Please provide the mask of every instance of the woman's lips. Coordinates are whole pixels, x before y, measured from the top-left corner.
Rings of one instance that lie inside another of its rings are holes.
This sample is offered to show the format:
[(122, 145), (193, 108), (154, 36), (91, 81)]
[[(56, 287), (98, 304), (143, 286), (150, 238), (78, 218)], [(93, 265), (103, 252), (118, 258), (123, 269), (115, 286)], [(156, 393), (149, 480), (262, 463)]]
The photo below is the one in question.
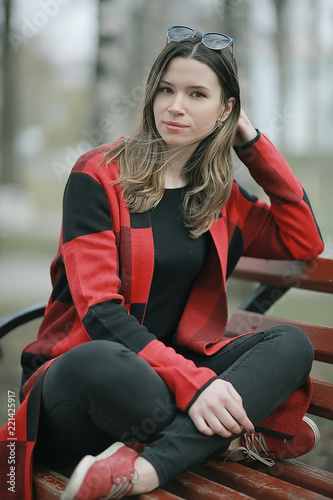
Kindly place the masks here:
[(172, 130), (176, 131), (183, 130), (189, 127), (178, 122), (168, 121), (166, 122), (164, 122), (164, 124), (168, 130)]

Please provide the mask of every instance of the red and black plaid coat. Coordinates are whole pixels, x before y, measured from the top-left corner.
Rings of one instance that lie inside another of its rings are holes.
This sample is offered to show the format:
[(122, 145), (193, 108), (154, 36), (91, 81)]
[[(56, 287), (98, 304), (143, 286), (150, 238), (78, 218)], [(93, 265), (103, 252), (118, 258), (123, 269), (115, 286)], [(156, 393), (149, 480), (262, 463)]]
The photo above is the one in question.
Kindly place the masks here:
[[(207, 367), (199, 367), (159, 341), (142, 323), (145, 315), (154, 268), (154, 244), (149, 212), (131, 215), (124, 200), (121, 186), (112, 184), (118, 177), (118, 166), (113, 164), (106, 167), (101, 160), (108, 148), (102, 147), (88, 152), (78, 160), (71, 173), (64, 193), (63, 224), (59, 248), (51, 267), (53, 290), (36, 341), (26, 347), (22, 355), (22, 365), (26, 381), (23, 387), (24, 401), (16, 414), (18, 467), (17, 478), (17, 492), (21, 487), (21, 498), (30, 498), (31, 456), (36, 437), (39, 402), (43, 373), (56, 358), (78, 344), (96, 339), (107, 339), (124, 344), (146, 360), (164, 380), (174, 394), (179, 408), (186, 411), (198, 394), (217, 375)], [(210, 231), (213, 241), (205, 264), (196, 281), (178, 327), (176, 338), (178, 343), (206, 355), (214, 353), (232, 340), (224, 337), (227, 318), (227, 306), (225, 282), (241, 255), (281, 259), (309, 259), (323, 251), (323, 243), (307, 197), (299, 181), (295, 178), (286, 162), (266, 137), (262, 136), (238, 154), (255, 180), (265, 191), (270, 199), (270, 205), (249, 195), (235, 181), (228, 202)], [(293, 435), (309, 404), (311, 390), (308, 384), (298, 390), (267, 419), (262, 426), (285, 435)], [(8, 435), (5, 427), (2, 431), (3, 455)], [(22, 479), (24, 467), (27, 480), (24, 486)], [(9, 469), (5, 461), (2, 470)]]

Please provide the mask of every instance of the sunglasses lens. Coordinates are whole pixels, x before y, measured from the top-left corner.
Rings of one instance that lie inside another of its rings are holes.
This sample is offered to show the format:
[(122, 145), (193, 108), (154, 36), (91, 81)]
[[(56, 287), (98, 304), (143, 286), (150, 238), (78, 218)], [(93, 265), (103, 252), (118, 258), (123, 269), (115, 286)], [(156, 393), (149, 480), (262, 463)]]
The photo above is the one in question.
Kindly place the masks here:
[(176, 41), (180, 41), (189, 38), (193, 37), (195, 33), (195, 31), (190, 28), (182, 26), (174, 26), (169, 29), (168, 34), (168, 38), (171, 40)]
[(211, 49), (218, 50), (226, 48), (230, 43), (230, 39), (226, 36), (221, 34), (215, 33), (210, 33), (203, 36), (203, 42), (207, 47)]

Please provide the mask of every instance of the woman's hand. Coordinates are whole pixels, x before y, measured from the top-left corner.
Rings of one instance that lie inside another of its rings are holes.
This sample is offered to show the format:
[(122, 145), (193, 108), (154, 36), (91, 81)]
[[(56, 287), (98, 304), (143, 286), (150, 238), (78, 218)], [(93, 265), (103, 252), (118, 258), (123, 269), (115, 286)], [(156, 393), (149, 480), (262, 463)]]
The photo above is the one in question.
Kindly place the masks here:
[(200, 394), (189, 410), (189, 415), (195, 425), (200, 432), (209, 436), (216, 434), (226, 438), (240, 433), (244, 430), (253, 432), (254, 427), (252, 423), (248, 418), (242, 403), (242, 398), (234, 388), (232, 384), (221, 379), (216, 379)]
[(257, 132), (251, 123), (243, 109), (241, 111), (237, 127), (237, 131), (234, 143), (234, 146), (238, 146), (242, 144), (246, 143), (252, 140), (257, 136)]

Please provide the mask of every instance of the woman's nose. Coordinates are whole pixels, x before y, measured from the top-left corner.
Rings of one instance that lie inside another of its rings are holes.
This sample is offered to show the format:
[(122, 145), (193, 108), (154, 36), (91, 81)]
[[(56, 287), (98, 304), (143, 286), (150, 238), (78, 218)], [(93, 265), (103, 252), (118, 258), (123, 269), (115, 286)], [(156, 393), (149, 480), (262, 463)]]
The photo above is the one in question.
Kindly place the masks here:
[(171, 114), (178, 115), (183, 114), (185, 113), (184, 108), (184, 104), (182, 96), (178, 95), (176, 96), (175, 96), (172, 102), (168, 108), (168, 110)]

